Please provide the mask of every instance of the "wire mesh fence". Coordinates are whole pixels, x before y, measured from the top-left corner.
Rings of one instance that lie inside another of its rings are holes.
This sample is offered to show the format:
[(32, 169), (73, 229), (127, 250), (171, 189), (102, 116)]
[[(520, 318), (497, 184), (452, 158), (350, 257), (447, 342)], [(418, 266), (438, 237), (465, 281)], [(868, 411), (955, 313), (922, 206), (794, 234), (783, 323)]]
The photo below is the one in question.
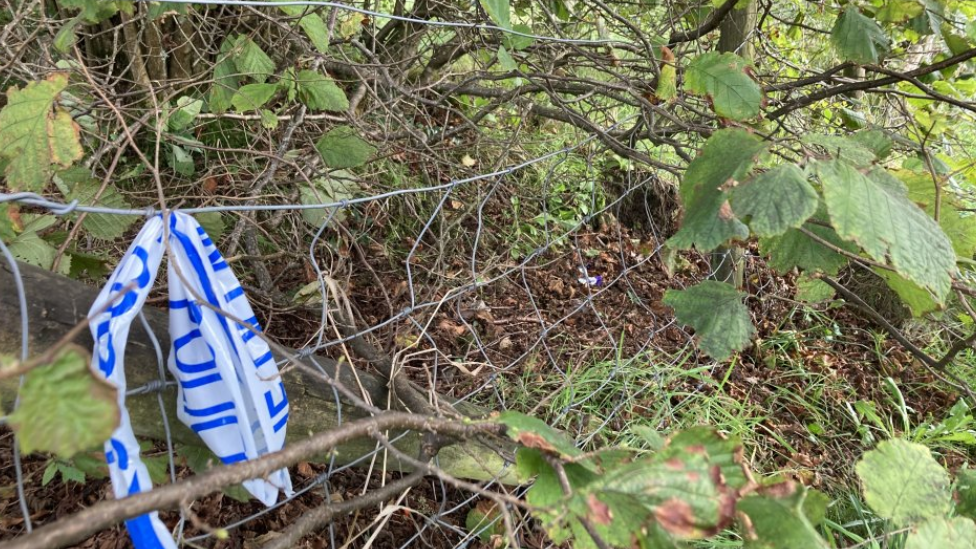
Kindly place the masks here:
[[(407, 377), (431, 402), (470, 403), (487, 413), (511, 409), (531, 413), (571, 433), (585, 450), (626, 438), (633, 417), (654, 417), (663, 431), (681, 415), (681, 403), (657, 400), (665, 392), (701, 390), (697, 376), (712, 376), (711, 365), (688, 372), (686, 362), (698, 363), (693, 339), (661, 302), (665, 291), (707, 278), (731, 257), (668, 252), (663, 245), (677, 223), (676, 179), (681, 155), (644, 151), (654, 166), (608, 154), (602, 136), (610, 135), (635, 151), (622, 132), (649, 114), (633, 114), (613, 120), (589, 109), (587, 126), (554, 134), (532, 118), (533, 105), (502, 92), (473, 116), (447, 100), (453, 91), (472, 83), (431, 78), (414, 85), (388, 76), (398, 63), (342, 26), (375, 26), (379, 20), (451, 29), (465, 43), (487, 45), (487, 33), (499, 31), (534, 40), (538, 47), (644, 47), (641, 36), (621, 30), (609, 38), (587, 39), (540, 34), (463, 21), (465, 7), (453, 4), (436, 21), (330, 2), (164, 2), (165, 8), (192, 3), (191, 25), (165, 19), (170, 78), (151, 82), (148, 101), (133, 103), (122, 89), (135, 85), (137, 70), (119, 71), (114, 65), (138, 60), (122, 53), (132, 39), (148, 53), (161, 46), (152, 34), (152, 4), (141, 4), (117, 23), (107, 20), (87, 31), (86, 48), (108, 48), (100, 57), (74, 47), (64, 63), (87, 96), (73, 98), (72, 113), (95, 148), (84, 168), (124, 198), (122, 205), (107, 205), (85, 197), (69, 200), (59, 192), (2, 192), (0, 203), (15, 205), (20, 215), (50, 214), (63, 237), (57, 252), (118, 258), (143, 218), (170, 211), (219, 217), (214, 241), (240, 279), (269, 338), (296, 350), (300, 359), (326, 357), (368, 372), (380, 369), (352, 345), (362, 341), (383, 354), (393, 373)], [(211, 81), (219, 44), (207, 35), (219, 33), (274, 36), (283, 46), (273, 56), (289, 62), (311, 55), (311, 65), (350, 79), (350, 108), (346, 114), (314, 114), (296, 103), (268, 116), (197, 112), (183, 133), (166, 129), (173, 99)], [(336, 527), (347, 518), (325, 521), (321, 535), (329, 546), (475, 546), (480, 538), (464, 526), (464, 515), (485, 493), (466, 493), (440, 476), (425, 480), (428, 508), (412, 507), (405, 492), (384, 501), (355, 536)], [(190, 546), (214, 543), (316, 491), (327, 501), (350, 496), (332, 489), (333, 480), (354, 469), (360, 492), (392, 481), (385, 466), (391, 449), (380, 441), (353, 459), (330, 457), (321, 471), (305, 476), (292, 497), (207, 529), (187, 506), (171, 524), (178, 539)], [(42, 14), (29, 2), (13, 7), (0, 39), (7, 51), (5, 84), (43, 77), (49, 69), (24, 57), (57, 58), (51, 44), (29, 42), (31, 30), (41, 24), (57, 28), (64, 22)], [(313, 140), (336, 122), (355, 126), (378, 150), (374, 161), (357, 170), (328, 170), (314, 154)], [(175, 483), (177, 461), (169, 428), (174, 383), (163, 364), (167, 352), (143, 316), (158, 362), (159, 379), (129, 390), (130, 399), (157, 400), (166, 435), (163, 445), (170, 481)], [(303, 16), (284, 18), (267, 10), (284, 6), (309, 7), (305, 15), (322, 13), (341, 49), (319, 56), (292, 24)], [(765, 307), (762, 296), (782, 293), (781, 282), (761, 267), (762, 259), (746, 247), (743, 260), (745, 284), (755, 307)], [(20, 277), (15, 254), (0, 242), (16, 287), (1, 289), (17, 295), (23, 341), (22, 360), (28, 360), (28, 303), (37, 298)], [(85, 216), (135, 220), (121, 237), (107, 243), (80, 231)], [(15, 443), (12, 457), (24, 532), (32, 531), (31, 510), (25, 494), (37, 477), (25, 478)], [(519, 490), (496, 479), (479, 483), (483, 491), (519, 496)], [(503, 106), (520, 121), (495, 125), (482, 122)], [(192, 50), (193, 68), (176, 71), (180, 48)], [(341, 426), (350, 402), (331, 387)], [(520, 520), (515, 533), (526, 541), (533, 538), (533, 526)], [(187, 172), (175, 156), (193, 152), (195, 169)], [(148, 23), (130, 36), (132, 18)], [(397, 407), (389, 401), (370, 403), (381, 409)], [(429, 37), (421, 37), (421, 47), (436, 47)], [(483, 60), (471, 68), (486, 76)], [(396, 535), (382, 533), (397, 521)], [(368, 116), (355, 109), (369, 102)], [(351, 51), (366, 61), (351, 62)]]

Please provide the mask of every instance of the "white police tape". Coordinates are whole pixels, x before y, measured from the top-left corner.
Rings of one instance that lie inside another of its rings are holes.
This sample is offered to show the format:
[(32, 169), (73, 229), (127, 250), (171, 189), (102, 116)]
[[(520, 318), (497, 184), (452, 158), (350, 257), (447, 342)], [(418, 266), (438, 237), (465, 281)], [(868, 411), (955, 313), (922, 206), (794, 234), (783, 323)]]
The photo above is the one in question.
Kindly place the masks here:
[[(178, 381), (177, 416), (192, 429), (225, 464), (251, 459), (283, 448), (289, 407), (277, 367), (267, 344), (251, 330), (198, 303), (194, 296), (201, 296), (209, 305), (262, 330), (238, 281), (202, 227), (190, 215), (170, 211), (166, 232), (162, 215), (153, 216), (141, 230), (89, 311), (95, 347), (92, 364), (117, 386), (121, 415), (119, 426), (104, 447), (116, 498), (151, 490), (152, 485), (131, 426), (125, 404), (126, 385), (123, 358), (130, 325), (146, 301), (166, 249), (163, 239), (166, 234), (171, 252), (168, 275), (171, 347), (168, 362), (169, 370)], [(172, 535), (154, 512), (126, 521), (126, 526), (136, 549), (176, 548)], [(281, 469), (262, 479), (246, 480), (244, 487), (268, 507), (276, 502), (279, 491), (293, 493), (288, 469)], [(177, 267), (191, 288), (178, 276)], [(119, 298), (119, 293), (130, 286), (130, 290)]]

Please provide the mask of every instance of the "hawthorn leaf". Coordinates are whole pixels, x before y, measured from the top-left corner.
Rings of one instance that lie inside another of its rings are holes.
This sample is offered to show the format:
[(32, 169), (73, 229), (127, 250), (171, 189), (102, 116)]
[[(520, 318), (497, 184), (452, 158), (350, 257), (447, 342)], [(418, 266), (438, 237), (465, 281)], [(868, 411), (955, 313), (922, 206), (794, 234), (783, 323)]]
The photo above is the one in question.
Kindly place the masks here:
[(910, 533), (905, 541), (904, 549), (961, 548), (976, 548), (976, 523), (965, 517), (956, 517), (951, 519), (941, 518), (927, 521), (921, 524), (915, 531)]
[(303, 70), (298, 72), (295, 82), (300, 100), (310, 109), (339, 112), (346, 111), (349, 107), (349, 102), (344, 92), (335, 83), (331, 78), (318, 72), (307, 70)]
[(732, 191), (730, 201), (732, 209), (736, 216), (747, 221), (753, 232), (760, 236), (773, 236), (783, 234), (787, 229), (799, 227), (816, 212), (819, 202), (818, 193), (808, 181), (803, 171), (791, 164), (785, 164), (758, 175)]
[(940, 304), (948, 292), (951, 281), (950, 276), (955, 269), (955, 254), (950, 240), (934, 220), (909, 199), (905, 185), (882, 169), (876, 169), (865, 175), (846, 162), (836, 160), (816, 163), (815, 170), (822, 182), (824, 198), (833, 226), (840, 237), (858, 243), (873, 260), (891, 265), (899, 274), (932, 292)]
[(231, 57), (239, 74), (249, 77), (258, 83), (264, 83), (273, 73), (275, 69), (275, 64), (259, 45), (249, 38), (240, 35), (234, 42), (234, 48)]
[(50, 363), (37, 366), (27, 373), (20, 391), (21, 405), (7, 419), (17, 433), (21, 449), (26, 453), (45, 450), (67, 460), (80, 451), (91, 449), (103, 443), (112, 435), (120, 420), (116, 388), (91, 369), (91, 356), (82, 348), (73, 344), (66, 346), (56, 354)]
[(254, 84), (248, 84), (239, 88), (232, 98), (231, 102), (237, 112), (243, 112), (260, 109), (272, 98), (277, 90), (277, 85), (268, 83), (258, 83)]
[(936, 461), (926, 446), (897, 439), (880, 442), (877, 448), (866, 453), (856, 465), (856, 472), (861, 482), (866, 502), (878, 515), (890, 519), (896, 526), (903, 527), (925, 520), (945, 517), (951, 508), (950, 479), (947, 470)]
[(336, 169), (352, 168), (363, 164), (375, 153), (376, 148), (368, 143), (359, 136), (354, 128), (347, 126), (336, 126), (317, 141), (316, 148), (329, 168)]
[(873, 20), (865, 16), (854, 6), (850, 4), (838, 17), (831, 32), (831, 40), (842, 59), (862, 64), (877, 63), (882, 56), (888, 52), (889, 46), (889, 40), (883, 29)]
[(13, 86), (7, 90), (7, 103), (0, 112), (0, 159), (8, 161), (5, 173), (9, 190), (40, 192), (48, 182), (55, 166), (68, 167), (83, 155), (80, 139), (80, 128), (65, 110), (57, 106), (57, 100), (68, 84), (68, 76), (63, 73), (55, 73), (45, 80), (28, 83), (23, 89)]
[(735, 351), (743, 349), (751, 340), (755, 332), (749, 312), (743, 301), (747, 294), (736, 290), (731, 284), (715, 281), (703, 281), (684, 290), (667, 290), (663, 302), (675, 310), (676, 318), (681, 322), (694, 328), (699, 339), (701, 349), (715, 360), (725, 360)]
[(685, 89), (693, 93), (709, 97), (712, 101), (714, 110), (719, 116), (735, 120), (745, 120), (755, 118), (759, 114), (762, 101), (762, 90), (749, 73), (750, 65), (747, 60), (731, 52), (708, 52), (692, 60), (687, 67), (685, 75)]

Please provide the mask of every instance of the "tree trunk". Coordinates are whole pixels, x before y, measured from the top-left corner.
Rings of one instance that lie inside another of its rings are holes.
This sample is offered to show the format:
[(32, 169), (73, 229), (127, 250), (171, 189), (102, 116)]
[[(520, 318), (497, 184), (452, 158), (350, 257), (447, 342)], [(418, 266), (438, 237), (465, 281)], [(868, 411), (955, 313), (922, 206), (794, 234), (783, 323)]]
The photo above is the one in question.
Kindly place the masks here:
[[(735, 53), (748, 60), (753, 59), (754, 49), (750, 40), (751, 35), (755, 28), (757, 19), (757, 7), (756, 0), (743, 0), (725, 17), (720, 26), (720, 37), (718, 45), (719, 51)], [(742, 288), (744, 278), (743, 251), (741, 247), (733, 244), (720, 246), (713, 251), (710, 258), (710, 264), (712, 268), (712, 278), (719, 281), (730, 282), (737, 288)]]
[[(22, 263), (18, 263), (26, 291), (29, 326), (28, 334), (30, 355), (51, 347), (73, 327), (85, 318), (98, 292), (86, 284)], [(364, 417), (366, 413), (345, 402), (337, 403), (332, 388), (322, 381), (295, 368), (283, 376), (291, 410), (288, 428), (288, 439), (293, 441), (336, 427), (340, 413), (344, 422)], [(438, 456), (439, 466), (452, 476), (478, 480), (488, 480), (500, 476), (503, 482), (516, 483), (512, 469), (504, 470), (504, 460), (492, 450), (473, 441), (443, 448)], [(0, 263), (0, 327), (0, 353), (19, 357), (21, 348), (20, 309), (13, 276), (8, 265)], [(127, 385), (130, 390), (160, 379), (156, 351), (140, 323), (136, 321), (130, 334), (125, 357)], [(377, 376), (361, 371), (354, 373), (347, 363), (340, 365), (327, 357), (315, 357), (316, 362), (331, 376), (354, 390), (361, 386), (374, 403), (387, 402), (387, 384)], [(129, 395), (126, 403), (136, 435), (156, 439), (165, 438), (162, 418), (155, 394)], [(163, 393), (174, 441), (200, 445), (200, 438), (176, 419), (175, 407), (176, 387), (167, 387)], [(168, 313), (162, 310), (146, 306), (143, 311), (166, 356), (169, 352)], [(336, 458), (339, 464), (350, 463), (377, 448), (375, 442), (365, 439), (339, 448)], [(0, 401), (7, 413), (15, 400), (19, 382), (17, 378), (0, 379)], [(418, 455), (421, 438), (417, 433), (412, 433), (396, 442), (396, 446), (409, 455)], [(484, 417), (485, 411), (470, 404), (458, 403), (456, 409), (469, 417)], [(386, 469), (408, 471), (411, 467), (388, 455)], [(89, 331), (85, 330), (75, 342), (91, 350), (93, 342)], [(388, 433), (392, 440), (398, 433)], [(309, 359), (302, 360), (314, 368)], [(363, 465), (368, 466), (371, 460), (364, 460)]]

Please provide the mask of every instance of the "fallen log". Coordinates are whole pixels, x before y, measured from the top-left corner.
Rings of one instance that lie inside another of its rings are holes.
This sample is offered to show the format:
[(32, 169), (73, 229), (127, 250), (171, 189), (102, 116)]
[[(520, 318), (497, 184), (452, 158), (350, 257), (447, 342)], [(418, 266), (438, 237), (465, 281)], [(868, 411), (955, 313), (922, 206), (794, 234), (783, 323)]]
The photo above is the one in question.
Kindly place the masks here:
[[(98, 293), (97, 289), (75, 280), (23, 263), (18, 264), (27, 299), (29, 356), (50, 348), (85, 317)], [(331, 386), (321, 379), (294, 367), (282, 376), (290, 402), (287, 441), (306, 439), (312, 434), (330, 430), (339, 425), (340, 412), (343, 422), (366, 417), (366, 412), (337, 397)], [(446, 446), (438, 454), (438, 465), (446, 472), (456, 477), (477, 480), (499, 479), (514, 483), (514, 475), (496, 451), (473, 441)], [(125, 359), (126, 377), (129, 390), (142, 387), (160, 379), (157, 353), (147, 333), (137, 320), (131, 328)], [(0, 260), (0, 353), (19, 357), (21, 346), (21, 312), (11, 267)], [(315, 363), (309, 358), (299, 359), (312, 368), (321, 367), (330, 376), (354, 391), (367, 393), (370, 402), (378, 405), (387, 402), (388, 392), (386, 381), (366, 371), (355, 371), (347, 364), (340, 364), (328, 357), (314, 356)], [(126, 404), (135, 435), (160, 440), (165, 437), (164, 425), (155, 392), (127, 396)], [(161, 390), (170, 421), (173, 441), (200, 445), (200, 438), (175, 418), (176, 388), (170, 384)], [(169, 351), (168, 315), (166, 311), (148, 306), (142, 310), (166, 357)], [(376, 443), (370, 439), (362, 439), (339, 447), (334, 456), (338, 464), (354, 463), (377, 448)], [(18, 389), (18, 378), (0, 379), (0, 400), (8, 414)], [(395, 446), (409, 456), (418, 455), (421, 437), (412, 432), (396, 440)], [(386, 470), (411, 471), (412, 467), (393, 456), (380, 454)], [(486, 411), (466, 403), (459, 403), (455, 409), (471, 418), (485, 417)], [(74, 342), (91, 351), (93, 342), (89, 331), (85, 330)], [(275, 352), (276, 361), (285, 358)], [(388, 433), (392, 440), (398, 433)]]

